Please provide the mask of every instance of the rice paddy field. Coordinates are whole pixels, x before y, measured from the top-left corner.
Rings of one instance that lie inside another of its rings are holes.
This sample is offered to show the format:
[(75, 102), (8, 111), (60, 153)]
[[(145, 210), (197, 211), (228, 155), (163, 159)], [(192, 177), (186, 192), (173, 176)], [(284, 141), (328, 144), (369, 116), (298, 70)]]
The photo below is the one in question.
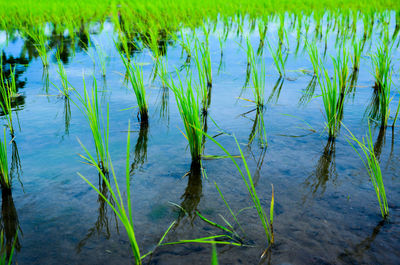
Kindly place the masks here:
[(0, 47), (1, 51), (0, 86), (0, 180), (2, 196), (0, 222), (0, 264), (400, 264), (400, 124), (398, 115), (400, 105), (400, 2), (390, 0), (368, 1), (294, 0), (276, 1), (142, 1), (136, 0), (40, 1), (21, 0), (12, 2), (0, 1)]

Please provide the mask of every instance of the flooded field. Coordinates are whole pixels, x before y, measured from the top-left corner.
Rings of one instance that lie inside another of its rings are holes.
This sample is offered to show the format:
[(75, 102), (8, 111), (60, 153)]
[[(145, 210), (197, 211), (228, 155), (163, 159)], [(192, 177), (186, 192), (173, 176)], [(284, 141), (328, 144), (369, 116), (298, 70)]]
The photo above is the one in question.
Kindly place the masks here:
[(1, 62), (1, 140), (0, 161), (2, 194), (0, 226), (2, 233), (2, 257), (16, 264), (215, 264), (211, 257), (216, 254), (219, 264), (398, 264), (400, 257), (400, 174), (399, 122), (396, 123), (399, 106), (400, 15), (393, 10), (365, 12), (323, 12), (308, 14), (282, 12), (261, 17), (242, 15), (202, 20), (201, 24), (164, 27), (138, 25), (121, 13), (103, 19), (66, 24), (51, 21), (35, 25), (3, 26), (0, 32)]

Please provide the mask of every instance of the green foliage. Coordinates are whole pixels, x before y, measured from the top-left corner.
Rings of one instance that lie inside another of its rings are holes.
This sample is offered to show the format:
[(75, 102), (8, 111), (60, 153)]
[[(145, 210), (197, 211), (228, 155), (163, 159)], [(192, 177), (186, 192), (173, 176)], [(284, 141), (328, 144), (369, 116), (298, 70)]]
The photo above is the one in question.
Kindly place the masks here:
[[(192, 159), (195, 162), (200, 162), (202, 149), (202, 126), (200, 109), (199, 105), (199, 91), (195, 91), (192, 85), (192, 81), (190, 76), (186, 78), (184, 83), (180, 77), (178, 72), (177, 72), (179, 83), (175, 82), (171, 79), (170, 85), (175, 97), (181, 118), (184, 124), (185, 131), (184, 136), (188, 141)], [(186, 89), (184, 88), (186, 85)]]
[(391, 100), (391, 91), (392, 79), (391, 66), (392, 46), (390, 46), (386, 43), (382, 43), (377, 49), (375, 53), (371, 55), (372, 64), (373, 68), (373, 72), (375, 79), (375, 88), (377, 99), (376, 99), (378, 104), (376, 114), (377, 112), (377, 117), (373, 117), (381, 120), (381, 126), (387, 126), (388, 120), (390, 113), (390, 109), (389, 105)]
[(10, 74), (9, 78), (6, 78), (3, 74), (2, 64), (1, 63), (0, 70), (0, 105), (3, 112), (6, 117), (8, 125), (9, 128), (12, 135), (14, 134), (13, 124), (12, 109), (12, 101), (13, 97), (17, 95), (17, 91), (15, 75), (15, 69), (10, 68)]
[(318, 76), (318, 78), (321, 90), (321, 94), (323, 102), (325, 112), (326, 128), (328, 132), (330, 138), (335, 138), (337, 134), (340, 127), (340, 121), (342, 116), (343, 106), (343, 102), (345, 101), (340, 99), (340, 93), (337, 80), (337, 74), (336, 70), (332, 80), (325, 68), (321, 63), (320, 67), (321, 71), (321, 76)]
[(254, 102), (256, 106), (262, 108), (264, 105), (265, 98), (264, 98), (266, 82), (265, 81), (266, 76), (265, 69), (265, 65), (264, 61), (258, 62), (251, 44), (249, 40), (247, 40), (247, 57), (250, 63), (251, 71), (251, 75), (253, 84), (253, 88)]
[(85, 116), (89, 124), (92, 134), (93, 140), (95, 145), (97, 162), (93, 164), (91, 159), (87, 161), (94, 166), (102, 169), (105, 173), (109, 171), (109, 160), (108, 162), (109, 154), (109, 109), (107, 104), (107, 112), (106, 119), (104, 119), (98, 94), (97, 81), (93, 76), (93, 84), (90, 95), (87, 89), (85, 81), (83, 78), (83, 82), (84, 88), (83, 95), (77, 94), (77, 98), (80, 104), (77, 104), (77, 102), (73, 101)]
[(108, 198), (107, 199), (99, 189), (86, 178), (82, 174), (78, 173), (80, 177), (84, 179), (107, 203), (112, 209), (118, 218), (122, 223), (127, 233), (131, 246), (132, 252), (134, 256), (134, 260), (136, 265), (142, 264), (142, 259), (137, 241), (135, 235), (132, 213), (131, 191), (130, 188), (130, 175), (129, 171), (130, 165), (129, 159), (130, 153), (130, 125), (128, 128), (127, 140), (126, 161), (126, 179), (126, 204), (125, 204), (118, 184), (117, 177), (114, 170), (111, 160), (107, 152), (107, 161), (109, 161), (110, 169), (111, 173), (113, 177), (115, 188), (112, 188), (110, 181), (106, 174), (104, 173), (103, 168), (96, 164), (96, 160), (85, 147), (81, 144), (87, 155), (85, 158), (87, 161), (94, 165), (101, 176), (109, 191), (113, 200), (113, 204)]
[[(364, 165), (367, 170), (377, 196), (382, 218), (386, 218), (389, 214), (388, 202), (387, 201), (385, 189), (383, 182), (383, 178), (378, 158), (375, 156), (371, 130), (370, 124), (369, 126), (369, 132), (366, 136), (359, 140), (347, 129), (350, 135), (347, 140), (354, 149), (358, 155), (361, 159)], [(363, 152), (359, 152), (355, 146), (354, 146), (353, 142), (355, 142), (361, 150)]]
[(234, 137), (237, 147), (240, 153), (240, 157), (244, 166), (244, 170), (241, 169), (239, 165), (236, 161), (234, 156), (233, 156), (217, 141), (212, 137), (204, 132), (203, 133), (206, 137), (220, 147), (231, 160), (234, 164), (243, 180), (250, 196), (255, 209), (262, 224), (267, 240), (269, 246), (274, 243), (273, 226), (273, 220), (274, 198), (274, 191), (272, 187), (272, 196), (270, 205), (269, 218), (262, 206), (261, 201), (256, 191), (252, 176), (243, 152), (237, 139)]
[(4, 128), (3, 140), (0, 139), (0, 182), (3, 189), (11, 189), (12, 181), (11, 175), (9, 171), (7, 152), (7, 146), (6, 131)]
[(125, 58), (121, 50), (118, 49), (123, 63), (124, 65), (137, 101), (140, 117), (140, 121), (146, 123), (148, 122), (148, 107), (146, 99), (146, 90), (144, 85), (143, 76), (143, 70), (141, 66), (134, 62), (132, 62), (127, 58)]

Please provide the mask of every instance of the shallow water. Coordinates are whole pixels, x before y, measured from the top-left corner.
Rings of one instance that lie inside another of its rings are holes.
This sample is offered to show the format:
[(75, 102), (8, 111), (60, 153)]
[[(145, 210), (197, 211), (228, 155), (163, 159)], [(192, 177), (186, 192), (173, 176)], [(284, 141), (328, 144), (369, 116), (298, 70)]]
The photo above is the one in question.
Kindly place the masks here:
[[(251, 88), (243, 89), (246, 78), (246, 53), (239, 45), (245, 45), (245, 38), (232, 29), (225, 43), (222, 58), (218, 38), (224, 28), (219, 25), (210, 35), (210, 46), (213, 70), (212, 101), (209, 109), (208, 134), (217, 134), (220, 128), (236, 136), (244, 151), (264, 206), (269, 206), (272, 183), (275, 191), (274, 245), (266, 263), (279, 264), (397, 264), (400, 257), (400, 187), (398, 163), (400, 159), (398, 127), (380, 133), (378, 126), (373, 128), (375, 145), (380, 151), (380, 160), (389, 204), (390, 218), (382, 223), (375, 192), (363, 164), (346, 140), (347, 133), (343, 127), (335, 142), (330, 142), (324, 129), (323, 107), (321, 97), (314, 97), (304, 106), (299, 101), (312, 76), (298, 69), (313, 70), (306, 51), (296, 54), (291, 48), (285, 77), (279, 93), (272, 94), (273, 87), (279, 78), (268, 49), (264, 47), (267, 70), (266, 98), (270, 100), (263, 115), (268, 139), (268, 148), (261, 148), (257, 138), (246, 146), (253, 127), (255, 115), (252, 104), (237, 97), (252, 98)], [(34, 48), (17, 34), (9, 42), (2, 38), (6, 58), (27, 58), (18, 63), (21, 99), (17, 112), (20, 128), (16, 127), (15, 146), (18, 150), (21, 170), (20, 181), (14, 178), (12, 195), (2, 200), (2, 224), (11, 230), (18, 228), (19, 243), (15, 256), (17, 264), (121, 264), (134, 263), (129, 243), (122, 224), (117, 222), (111, 210), (77, 174), (79, 172), (101, 188), (96, 171), (82, 161), (78, 155), (84, 152), (77, 139), (94, 152), (90, 130), (84, 116), (74, 104), (65, 100), (51, 83), (60, 85), (54, 49), (50, 50), (51, 62), (47, 73), (50, 81), (48, 89), (43, 78), (46, 73), (39, 57), (24, 55)], [(214, 184), (215, 181), (235, 212), (252, 205), (242, 179), (229, 159), (203, 160), (208, 179), (194, 173), (186, 175), (192, 165), (186, 140), (180, 132), (183, 128), (172, 91), (164, 91), (159, 80), (151, 81), (153, 66), (150, 49), (145, 48), (135, 54), (135, 60), (142, 62), (147, 87), (150, 115), (148, 128), (141, 128), (137, 121), (133, 91), (124, 82), (124, 69), (112, 39), (115, 33), (111, 24), (106, 22), (101, 30), (93, 24), (90, 37), (92, 45), (87, 51), (79, 49), (65, 57), (65, 66), (68, 79), (80, 93), (83, 89), (82, 74), (89, 88), (96, 76), (103, 103), (108, 103), (110, 111), (110, 153), (123, 190), (126, 140), (128, 120), (132, 122), (131, 149), (132, 177), (131, 181), (135, 231), (142, 253), (150, 252), (173, 220), (178, 221), (166, 238), (166, 242), (195, 238), (222, 233), (195, 215), (196, 209), (208, 218), (222, 224), (221, 216), (234, 223)], [(345, 103), (343, 123), (359, 138), (367, 132), (368, 124), (364, 114), (372, 96), (374, 79), (371, 73), (371, 63), (367, 55), (375, 50), (381, 28), (377, 22), (371, 41), (367, 42), (361, 64), (354, 99), (349, 98)], [(255, 209), (242, 211), (238, 218), (246, 234), (245, 241), (248, 247), (218, 246), (219, 264), (257, 264), (266, 246), (266, 238)], [(152, 264), (210, 264), (211, 250), (210, 245), (184, 244), (159, 247), (145, 262)], [(169, 69), (183, 65), (186, 57), (178, 43), (171, 40), (166, 47)], [(102, 78), (93, 43), (100, 43), (109, 57), (106, 77)], [(335, 36), (332, 32), (327, 40), (326, 68), (333, 72), (329, 54), (336, 54)], [(234, 154), (238, 153), (233, 137), (222, 135), (216, 139)], [(399, 49), (395, 47), (393, 57), (395, 87), (399, 85)], [(279, 21), (273, 21), (268, 28), (267, 38), (276, 45)], [(258, 30), (251, 32), (247, 23), (243, 30), (256, 50), (259, 41)], [(205, 154), (221, 155), (222, 151), (214, 143), (206, 142)], [(289, 47), (296, 47), (296, 33), (288, 28)], [(395, 112), (399, 98), (394, 92), (391, 108)], [(177, 205), (187, 210), (188, 215), (183, 215)], [(321, 52), (326, 44), (322, 40), (319, 45)], [(321, 94), (317, 84), (314, 95)], [(391, 21), (390, 32), (395, 28)], [(309, 36), (313, 36), (313, 24)], [(358, 22), (357, 29), (363, 31)]]

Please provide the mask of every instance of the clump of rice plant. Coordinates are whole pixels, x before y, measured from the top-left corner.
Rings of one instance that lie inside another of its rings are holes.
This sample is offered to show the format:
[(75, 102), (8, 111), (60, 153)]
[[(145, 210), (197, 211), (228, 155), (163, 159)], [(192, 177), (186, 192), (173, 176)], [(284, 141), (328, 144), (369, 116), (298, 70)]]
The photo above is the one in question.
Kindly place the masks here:
[(265, 89), (265, 79), (266, 75), (265, 70), (265, 65), (263, 61), (257, 63), (257, 59), (254, 53), (253, 49), (249, 40), (247, 42), (247, 49), (248, 59), (250, 62), (251, 72), (251, 76), (253, 84), (253, 88), (254, 102), (256, 106), (262, 108), (264, 105), (265, 97), (264, 99)]
[(6, 78), (3, 74), (3, 70), (1, 65), (0, 67), (0, 103), (1, 109), (6, 117), (7, 118), (8, 128), (9, 128), (12, 135), (14, 135), (12, 111), (12, 99), (17, 95), (17, 91), (15, 75), (15, 69), (10, 68), (10, 74), (9, 78)]
[(134, 62), (132, 62), (123, 56), (122, 52), (120, 52), (120, 55), (127, 72), (133, 90), (135, 94), (139, 110), (138, 114), (138, 118), (141, 122), (146, 123), (148, 122), (148, 107), (146, 99), (146, 92), (143, 79), (143, 68)]
[(353, 56), (351, 57), (352, 61), (352, 65), (353, 71), (357, 71), (359, 70), (361, 55), (364, 47), (364, 43), (360, 40), (353, 40), (352, 44), (353, 52)]
[(338, 87), (337, 79), (337, 75), (336, 70), (332, 80), (327, 71), (322, 64), (321, 67), (322, 76), (318, 76), (319, 83), (320, 85), (323, 103), (325, 112), (326, 128), (328, 132), (330, 138), (335, 138), (340, 127), (340, 121), (342, 116), (343, 106), (343, 102), (345, 101), (340, 99), (340, 93)]
[(337, 76), (337, 80), (338, 84), (341, 94), (344, 94), (346, 89), (347, 81), (349, 74), (348, 62), (349, 60), (349, 54), (346, 49), (344, 45), (343, 46), (339, 51), (338, 55), (334, 59), (332, 56), (332, 59), (335, 71), (335, 75)]
[(207, 83), (207, 87), (212, 87), (212, 69), (210, 52), (208, 42), (204, 42), (200, 43), (197, 43), (196, 48), (195, 46), (196, 52), (196, 57), (197, 62), (196, 62), (198, 70), (200, 76), (200, 72), (206, 79)]
[[(174, 93), (177, 104), (181, 118), (184, 124), (185, 131), (184, 136), (188, 141), (192, 159), (193, 162), (199, 163), (201, 158), (202, 148), (202, 126), (201, 115), (199, 105), (199, 95), (198, 91), (195, 91), (192, 85), (192, 81), (190, 76), (186, 78), (185, 83), (181, 80), (178, 72), (177, 72), (179, 83), (177, 84), (171, 80), (171, 89)], [(186, 85), (186, 89), (184, 88)]]
[(274, 242), (273, 222), (274, 202), (274, 190), (272, 185), (272, 195), (271, 199), (269, 213), (269, 217), (262, 206), (261, 201), (257, 193), (251, 173), (242, 150), (239, 143), (235, 136), (234, 138), (238, 149), (240, 153), (240, 157), (242, 161), (244, 166), (244, 170), (242, 170), (236, 161), (233, 155), (228, 151), (216, 140), (211, 136), (203, 132), (202, 132), (207, 138), (219, 146), (231, 160), (235, 165), (245, 184), (253, 203), (255, 209), (262, 224), (267, 240), (267, 247), (265, 253), (270, 247)]
[(77, 93), (77, 97), (80, 104), (77, 104), (74, 102), (81, 111), (85, 116), (89, 124), (92, 133), (93, 139), (95, 145), (97, 162), (95, 163), (91, 163), (94, 161), (90, 160), (88, 162), (101, 169), (105, 173), (109, 171), (109, 160), (108, 162), (109, 154), (109, 109), (107, 105), (107, 115), (105, 121), (104, 119), (98, 94), (97, 82), (95, 78), (93, 78), (93, 84), (90, 95), (86, 87), (85, 80), (83, 79), (84, 88), (83, 95)]
[[(350, 134), (347, 140), (354, 149), (358, 155), (361, 159), (364, 165), (367, 170), (377, 196), (378, 201), (382, 217), (385, 219), (389, 214), (389, 209), (384, 186), (382, 174), (378, 158), (376, 156), (374, 151), (374, 147), (372, 137), (371, 128), (369, 124), (369, 133), (360, 141), (347, 129)], [(359, 152), (355, 146), (354, 147), (353, 141), (361, 148), (362, 152)]]
[(58, 67), (57, 71), (60, 77), (62, 86), (62, 90), (61, 92), (66, 98), (69, 97), (69, 85), (67, 75), (64, 67), (62, 62), (60, 58), (60, 54), (59, 49), (56, 53), (56, 58)]
[[(86, 148), (82, 145), (87, 155), (86, 160), (90, 162), (95, 166), (101, 176), (109, 191), (112, 199), (113, 199), (113, 203), (107, 198), (103, 194), (99, 189), (86, 178), (82, 174), (78, 173), (80, 177), (86, 181), (107, 203), (112, 209), (124, 226), (128, 236), (131, 246), (132, 252), (134, 256), (135, 265), (142, 264), (142, 259), (137, 241), (135, 235), (132, 214), (130, 182), (129, 166), (130, 164), (129, 160), (130, 146), (130, 133), (128, 133), (127, 140), (126, 163), (126, 197), (126, 206), (124, 205), (124, 201), (122, 197), (115, 172), (113, 167), (111, 161), (110, 162), (110, 167), (113, 178), (115, 185), (114, 190), (112, 187), (109, 179), (104, 172), (102, 167), (97, 164), (95, 159)], [(108, 153), (107, 152), (107, 160), (111, 160)], [(129, 125), (128, 132), (130, 131)]]
[(95, 45), (96, 53), (98, 58), (99, 64), (100, 62), (102, 76), (105, 77), (106, 75), (106, 67), (108, 59), (108, 57), (104, 49), (101, 45), (102, 44), (96, 43)]
[(282, 49), (282, 45), (277, 45), (276, 49), (274, 49), (270, 43), (271, 42), (267, 42), (270, 53), (273, 58), (275, 67), (277, 70), (280, 76), (284, 76), (285, 74), (285, 68), (289, 53), (283, 51)]
[(30, 38), (34, 41), (34, 46), (40, 57), (44, 68), (46, 68), (49, 66), (48, 51), (47, 53), (48, 47), (48, 40), (46, 35), (44, 29), (40, 27), (32, 32), (27, 33)]
[(381, 121), (381, 126), (387, 126), (390, 110), (389, 106), (391, 99), (390, 95), (391, 91), (392, 80), (391, 65), (391, 52), (392, 48), (386, 44), (381, 44), (377, 49), (376, 53), (372, 54), (371, 57), (373, 68), (373, 72), (375, 79), (375, 89), (379, 103), (378, 108), (378, 117)]
[(205, 48), (205, 43), (201, 44), (197, 44), (195, 48), (196, 56), (196, 66), (198, 74), (199, 90), (200, 90), (202, 105), (202, 114), (206, 114), (209, 106), (211, 102), (211, 92), (212, 84), (211, 77), (212, 73), (211, 68), (211, 60), (208, 48)]
[(11, 175), (9, 171), (8, 161), (7, 154), (7, 146), (6, 131), (4, 128), (3, 140), (0, 139), (0, 182), (3, 189), (11, 189), (12, 180)]
[(314, 75), (315, 76), (319, 75), (319, 71), (320, 57), (317, 45), (315, 41), (314, 41), (310, 43), (307, 42), (306, 45), (308, 54), (313, 67)]
[(131, 248), (134, 258), (134, 263), (137, 265), (141, 265), (143, 259), (153, 253), (155, 249), (160, 246), (188, 243), (228, 244), (240, 246), (240, 244), (232, 242), (222, 241), (215, 240), (226, 236), (224, 235), (218, 235), (195, 239), (183, 240), (175, 242), (163, 242), (169, 232), (176, 222), (172, 223), (165, 232), (160, 239), (153, 250), (141, 255), (139, 246), (135, 234), (133, 219), (130, 182), (131, 179), (129, 167), (130, 169), (130, 123), (128, 127), (127, 141), (125, 170), (126, 190), (126, 201), (125, 203), (118, 183), (117, 178), (110, 156), (108, 154), (108, 159), (110, 162), (110, 171), (114, 183), (113, 188), (108, 173), (104, 173), (101, 167), (96, 164), (96, 159), (91, 154), (86, 147), (81, 144), (86, 154), (86, 160), (95, 166), (107, 188), (110, 194), (110, 198), (107, 198), (96, 186), (80, 173), (77, 174), (88, 183), (111, 208), (122, 223), (127, 233), (130, 242)]

